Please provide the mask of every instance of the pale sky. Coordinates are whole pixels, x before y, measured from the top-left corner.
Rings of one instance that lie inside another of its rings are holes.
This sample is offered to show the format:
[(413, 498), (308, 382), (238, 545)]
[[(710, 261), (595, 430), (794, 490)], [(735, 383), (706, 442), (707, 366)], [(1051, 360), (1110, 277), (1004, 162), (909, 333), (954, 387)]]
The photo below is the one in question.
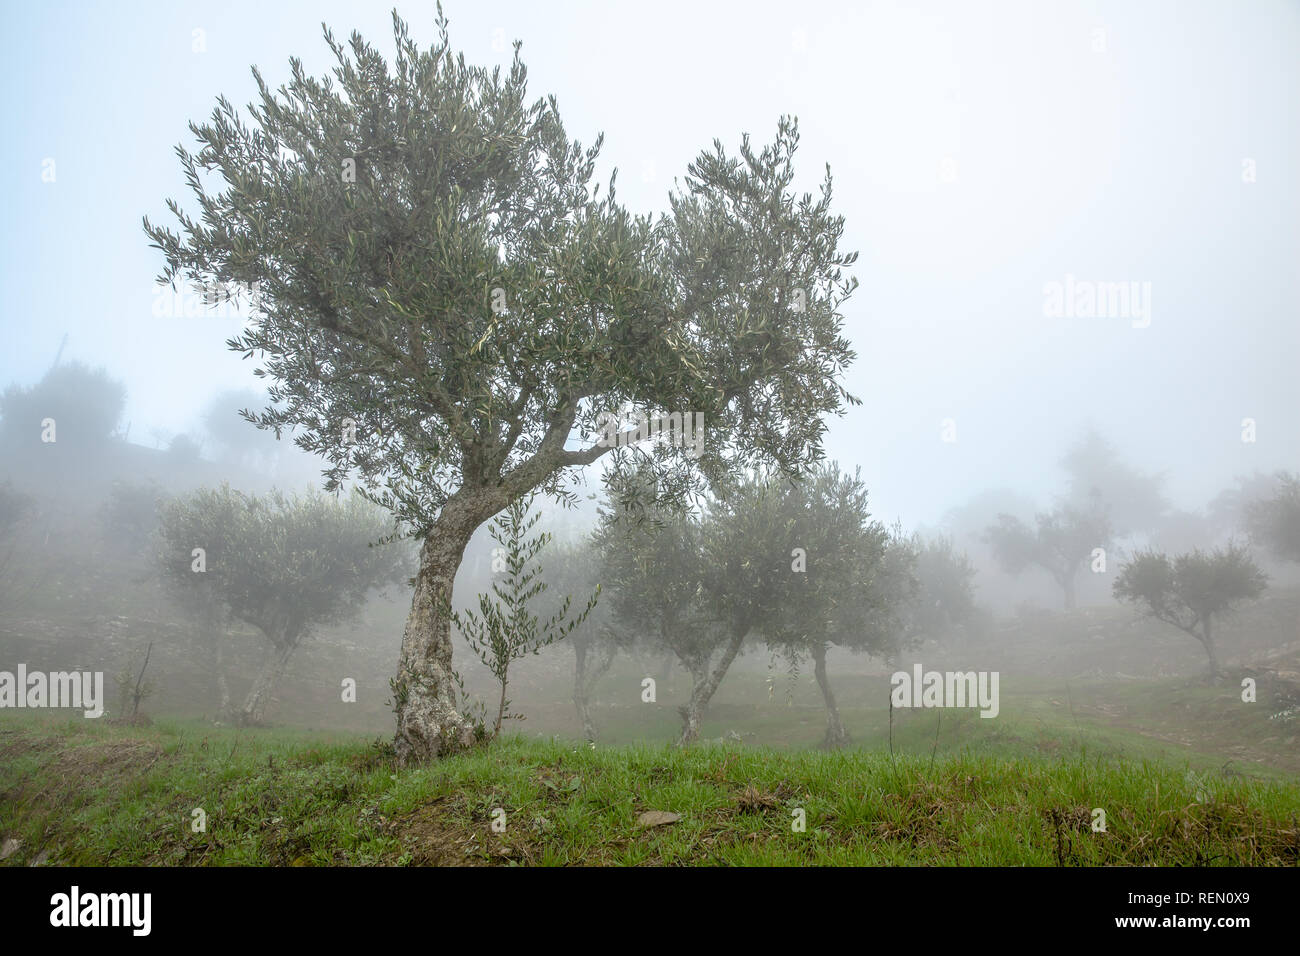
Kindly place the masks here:
[[(861, 286), (846, 308), (846, 332), (860, 356), (846, 383), (865, 402), (831, 425), (828, 455), (863, 471), (878, 516), (925, 524), (984, 488), (1007, 485), (1046, 501), (1064, 487), (1057, 461), (1085, 423), (1094, 423), (1141, 469), (1164, 472), (1176, 505), (1196, 509), (1240, 472), (1300, 467), (1300, 238), (1300, 5), (1280, 2), (974, 3), (449, 3), (452, 42), (474, 63), (508, 63), (511, 40), (521, 39), (533, 97), (556, 94), (569, 134), (587, 143), (605, 131), (602, 179), (617, 165), (620, 199), (635, 212), (665, 211), (671, 181), (717, 136), (733, 151), (744, 131), (766, 143), (783, 112), (800, 117), (802, 187), (814, 189), (829, 162)], [(241, 105), (253, 98), (252, 63), (278, 86), (295, 54), (317, 75), (331, 66), (319, 22), (344, 38), (354, 29), (391, 51), (390, 4), (311, 2), (26, 4), (6, 10), (8, 51), (0, 67), (5, 123), (0, 155), (9, 174), (0, 257), (0, 385), (38, 380), (68, 333), (65, 357), (103, 366), (127, 384), (132, 440), (188, 429), (217, 389), (254, 384), (250, 365), (222, 345), (237, 329), (230, 318), (155, 318), (153, 281), (163, 264), (139, 227), (143, 215), (166, 222), (165, 198), (188, 199), (173, 148), (222, 93)], [(1150, 284), (1150, 322), (1045, 315), (1045, 285), (1075, 281)], [(434, 38), (432, 3), (398, 3), (417, 39)], [(1257, 442), (1241, 442), (1242, 419), (1257, 420)], [(953, 419), (956, 442), (942, 441), (942, 420)]]

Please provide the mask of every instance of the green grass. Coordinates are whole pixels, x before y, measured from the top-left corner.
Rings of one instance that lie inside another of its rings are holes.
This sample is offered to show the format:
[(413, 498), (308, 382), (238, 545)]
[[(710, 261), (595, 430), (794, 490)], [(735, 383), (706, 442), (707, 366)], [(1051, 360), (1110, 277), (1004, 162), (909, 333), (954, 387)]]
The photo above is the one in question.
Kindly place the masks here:
[[(1243, 705), (1239, 688), (1229, 682), (1212, 687), (1197, 678), (1121, 681), (1105, 678), (1070, 681), (1018, 675), (1002, 682), (999, 717), (984, 720), (975, 709), (922, 709), (893, 711), (892, 744), (896, 752), (926, 757), (956, 755), (973, 750), (986, 756), (1052, 758), (1077, 754), (1184, 764), (1199, 772), (1228, 772), (1263, 779), (1296, 781), (1300, 774), (1300, 721), (1270, 720), (1277, 707), (1266, 700)], [(702, 738), (719, 739), (730, 731), (740, 732), (746, 744), (799, 751), (819, 746), (825, 733), (826, 717), (819, 690), (809, 680), (789, 693), (781, 678), (771, 696), (760, 674), (728, 674), (703, 723)], [(603, 743), (655, 745), (675, 739), (682, 725), (675, 706), (689, 691), (685, 678), (675, 674), (672, 681), (660, 684), (661, 705), (599, 703), (591, 709)], [(887, 677), (840, 677), (836, 682), (842, 718), (857, 748), (888, 751), (891, 741)], [(622, 683), (637, 686), (629, 676)]]
[[(664, 746), (589, 747), (573, 742), (515, 737), (426, 767), (398, 771), (384, 748), (357, 736), (295, 731), (237, 731), (176, 722), (138, 728), (25, 716), (0, 721), (0, 840), (12, 849), (5, 863), (219, 865), (533, 864), (538, 865), (1296, 865), (1300, 860), (1300, 787), (1294, 779), (1233, 776), (1181, 762), (1140, 757), (1113, 741), (1009, 736), (996, 746), (930, 753), (921, 727), (896, 729), (896, 757), (878, 748), (831, 753), (715, 745), (680, 750)], [(680, 814), (678, 823), (651, 828), (638, 826), (638, 814), (651, 809)], [(1092, 831), (1093, 807), (1106, 810), (1106, 832)], [(206, 833), (190, 829), (196, 807), (206, 812)], [(491, 827), (496, 808), (505, 810), (504, 833)], [(807, 818), (804, 833), (792, 829), (797, 809)], [(961, 720), (952, 720), (953, 740), (960, 740)]]

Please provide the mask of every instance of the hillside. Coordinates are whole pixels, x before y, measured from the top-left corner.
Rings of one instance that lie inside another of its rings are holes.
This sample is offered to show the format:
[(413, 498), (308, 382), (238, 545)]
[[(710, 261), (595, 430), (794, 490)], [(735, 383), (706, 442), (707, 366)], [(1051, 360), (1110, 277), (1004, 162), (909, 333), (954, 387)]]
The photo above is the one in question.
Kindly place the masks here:
[[(1300, 786), (1194, 771), (1148, 760), (1117, 761), (1080, 749), (1054, 757), (943, 756), (932, 759), (867, 751), (790, 753), (733, 746), (608, 748), (516, 738), (421, 769), (398, 772), (384, 748), (344, 736), (282, 732), (239, 733), (171, 723), (144, 729), (8, 718), (0, 726), (0, 856), (6, 864), (295, 865), (655, 865), (772, 865), (827, 864), (1092, 866), (1099, 865), (1295, 865), (1300, 862)], [(1105, 831), (1093, 830), (1098, 808), (1105, 811)], [(193, 832), (199, 809), (207, 828)]]

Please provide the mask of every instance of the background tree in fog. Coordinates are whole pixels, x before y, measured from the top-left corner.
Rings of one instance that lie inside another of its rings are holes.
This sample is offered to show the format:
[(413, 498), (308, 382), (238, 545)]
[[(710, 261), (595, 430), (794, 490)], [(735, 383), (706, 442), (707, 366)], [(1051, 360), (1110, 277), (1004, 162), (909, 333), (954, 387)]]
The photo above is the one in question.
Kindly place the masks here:
[(905, 605), (908, 610), (906, 632), (909, 637), (942, 640), (958, 629), (972, 630), (982, 619), (975, 599), (974, 580), (976, 571), (965, 553), (957, 550), (951, 538), (941, 535), (931, 536), (915, 533), (908, 542), (915, 559), (916, 593), (914, 599)]
[(1264, 546), (1276, 559), (1300, 563), (1300, 476), (1281, 471), (1277, 476), (1277, 488), (1272, 496), (1251, 501), (1245, 506), (1245, 522), (1252, 540)]
[(558, 547), (547, 564), (545, 577), (551, 588), (541, 598), (547, 610), (558, 607), (561, 595), (588, 594), (601, 587), (603, 596), (586, 618), (566, 638), (574, 654), (574, 674), (573, 697), (576, 715), (584, 740), (597, 740), (597, 730), (591, 712), (591, 698), (595, 686), (609, 670), (620, 651), (626, 651), (635, 646), (638, 629), (619, 624), (611, 610), (612, 596), (603, 586), (604, 573), (595, 542), (590, 539)]
[(1224, 489), (1211, 500), (1206, 511), (1206, 520), (1215, 535), (1228, 538), (1250, 530), (1250, 512), (1258, 503), (1272, 499), (1284, 489), (1281, 478), (1286, 472), (1269, 473), (1257, 470), (1250, 474), (1236, 476), (1234, 485)]
[[(758, 625), (768, 643), (793, 658), (806, 654), (813, 659), (813, 670), (826, 707), (827, 729), (822, 744), (829, 748), (843, 747), (849, 741), (827, 670), (827, 650), (831, 644), (884, 657), (894, 652), (901, 637), (901, 614), (914, 586), (910, 570), (913, 559), (904, 542), (892, 540), (888, 527), (872, 519), (867, 506), (867, 489), (860, 476), (841, 474), (839, 464), (831, 463), (796, 483), (776, 483), (770, 496), (760, 497), (771, 504), (772, 515), (760, 515), (762, 528), (754, 527), (753, 544), (748, 544), (750, 567), (770, 553), (785, 562), (785, 571), (762, 584), (772, 607)], [(800, 571), (792, 571), (792, 549), (801, 549)]]
[(338, 65), (325, 81), (308, 76), (295, 58), (288, 83), (276, 90), (254, 71), (259, 93), (245, 116), (223, 97), (209, 122), (192, 124), (198, 151), (177, 149), (197, 206), (192, 212), (169, 200), (178, 230), (143, 223), (165, 260), (162, 282), (190, 281), (225, 290), (258, 287), (250, 325), (229, 347), (260, 362), (271, 404), (256, 423), (328, 459), (327, 488), (353, 474), (422, 541), (420, 565), (398, 667), (397, 750), (401, 763), (433, 757), (470, 739), (456, 704), (447, 613), (454, 575), (474, 529), (535, 488), (559, 497), (572, 471), (610, 455), (610, 472), (628, 468), (632, 427), (604, 444), (593, 442), (607, 415), (629, 404), (648, 415), (701, 414), (708, 434), (701, 457), (678, 443), (659, 442), (651, 455), (661, 493), (678, 497), (747, 467), (771, 464), (792, 475), (820, 458), (825, 416), (853, 401), (839, 383), (854, 355), (842, 334), (841, 306), (857, 284), (843, 272), (857, 257), (838, 251), (844, 220), (832, 214), (829, 170), (817, 197), (792, 191), (798, 125), (782, 117), (773, 144), (758, 150), (745, 136), (735, 157), (717, 142), (690, 164), (663, 217), (633, 216), (592, 182), (600, 141), (586, 149), (566, 134), (555, 98), (528, 103), (520, 48), (506, 71), (470, 67), (451, 50), (442, 14), (437, 43), (421, 51), (395, 14), (395, 64), (355, 33), (345, 46), (325, 31)]
[[(125, 406), (126, 395), (125, 386), (102, 369), (92, 369), (77, 361), (52, 366), (34, 386), (26, 387), (11, 383), (0, 395), (0, 443), (8, 447), (8, 454), (15, 454), (20, 449), (44, 449), (55, 455), (94, 453), (103, 449), (114, 437)], [(45, 419), (54, 420), (54, 442), (42, 442)]]
[(1165, 554), (1149, 550), (1139, 552), (1123, 566), (1113, 585), (1113, 592), (1117, 600), (1135, 604), (1150, 615), (1191, 635), (1202, 645), (1208, 656), (1211, 682), (1217, 681), (1219, 672), (1214, 626), (1217, 621), (1243, 604), (1260, 596), (1266, 588), (1268, 578), (1256, 565), (1244, 547), (1232, 544), (1209, 553), (1197, 550), (1171, 558)]
[(645, 644), (670, 651), (692, 676), (692, 690), (687, 706), (680, 709), (683, 722), (679, 745), (698, 740), (699, 724), (708, 702), (738, 652), (745, 633), (738, 640), (717, 614), (705, 589), (705, 564), (703, 518), (697, 510), (644, 502), (654, 494), (625, 488), (636, 479), (628, 478), (615, 483), (609, 504), (603, 507), (594, 539), (600, 558), (604, 600), (609, 600), (615, 626), (640, 633)]
[[(406, 549), (390, 539), (394, 529), (390, 518), (356, 494), (341, 501), (317, 491), (291, 497), (277, 491), (262, 497), (245, 494), (223, 485), (218, 489), (205, 489), (171, 500), (162, 508), (160, 565), (168, 580), (180, 590), (198, 589), (195, 600), (199, 606), (215, 597), (230, 616), (260, 629), (270, 646), (259, 673), (233, 719), (243, 725), (263, 723), (269, 699), (294, 650), (318, 626), (354, 618), (370, 590), (406, 580), (410, 573)], [(194, 549), (203, 549), (204, 571), (196, 571)]]
[(884, 655), (901, 634), (896, 624), (901, 603), (906, 599), (906, 568), (891, 560), (889, 531), (869, 514), (866, 488), (858, 475), (841, 474), (837, 464), (829, 464), (799, 482), (750, 483), (729, 499), (729, 517), (743, 516), (743, 524), (724, 546), (737, 549), (737, 559), (721, 565), (730, 578), (714, 585), (720, 593), (732, 588), (742, 597), (749, 595), (762, 613), (755, 625), (769, 645), (793, 661), (804, 655), (811, 657), (828, 716), (824, 746), (841, 747), (849, 741), (831, 687), (825, 658), (830, 644)]
[(1113, 532), (1120, 537), (1139, 532), (1147, 532), (1159, 526), (1170, 506), (1163, 493), (1161, 476), (1142, 473), (1123, 460), (1115, 446), (1094, 429), (1088, 428), (1060, 462), (1068, 475), (1066, 502), (1076, 511), (1086, 513), (1095, 509), (1098, 501), (1109, 519)]
[(1036, 528), (1032, 528), (1016, 517), (1005, 514), (998, 515), (998, 522), (986, 530), (984, 539), (992, 548), (997, 561), (1008, 573), (1019, 574), (1033, 564), (1046, 570), (1063, 590), (1065, 609), (1075, 608), (1075, 585), (1079, 570), (1090, 562), (1094, 549), (1108, 547), (1111, 536), (1111, 525), (1099, 507), (1084, 509), (1063, 505), (1052, 511), (1035, 515)]

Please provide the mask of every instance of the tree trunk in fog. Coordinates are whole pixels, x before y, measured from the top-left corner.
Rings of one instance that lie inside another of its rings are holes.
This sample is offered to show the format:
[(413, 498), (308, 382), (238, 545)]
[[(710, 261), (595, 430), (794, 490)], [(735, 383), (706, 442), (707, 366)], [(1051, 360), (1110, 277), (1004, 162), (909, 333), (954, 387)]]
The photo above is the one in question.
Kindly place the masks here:
[(231, 696), (224, 669), (224, 649), (221, 642), (223, 635), (218, 635), (215, 642), (214, 667), (219, 700), (218, 711), (218, 720), (227, 721), (231, 719)]
[(575, 672), (574, 699), (575, 707), (585, 740), (592, 742), (596, 741), (597, 733), (589, 709), (590, 696), (595, 684), (610, 669), (614, 656), (614, 650), (607, 648), (603, 651), (599, 660), (594, 669), (588, 670), (588, 664), (590, 647), (588, 642), (575, 642)]
[(586, 662), (588, 650), (585, 642), (574, 643), (575, 662), (574, 679), (574, 703), (584, 739), (588, 741), (594, 741), (596, 732), (590, 716), (587, 689)]
[(727, 670), (739, 651), (748, 630), (738, 631), (727, 646), (717, 664), (710, 673), (708, 659), (694, 665), (690, 668), (693, 679), (691, 696), (687, 707), (679, 709), (685, 723), (677, 745), (682, 746), (698, 741), (700, 726), (710, 700), (720, 684)]
[(816, 678), (823, 695), (827, 713), (827, 728), (823, 743), (825, 747), (833, 749), (845, 746), (849, 741), (849, 736), (843, 725), (828, 678), (826, 664), (827, 647), (819, 642), (812, 650)]
[(224, 665), (224, 647), (228, 636), (222, 624), (222, 614), (218, 603), (208, 591), (199, 607), (197, 615), (198, 641), (208, 657), (208, 664), (214, 676), (218, 698), (218, 706), (215, 721), (236, 723), (237, 717), (232, 708), (232, 699)]
[(1209, 660), (1210, 672), (1210, 684), (1217, 684), (1219, 677), (1219, 667), (1213, 637), (1210, 618), (1206, 618), (1203, 624), (1204, 635), (1202, 641)]
[(1064, 606), (1066, 610), (1074, 610), (1076, 606), (1075, 575), (1072, 573), (1067, 573), (1060, 581), (1064, 591)]
[(261, 670), (254, 681), (237, 716), (237, 723), (241, 726), (257, 726), (264, 722), (266, 709), (296, 645), (296, 640), (286, 640), (277, 644), (274, 650), (265, 661)]
[(411, 607), (404, 631), (398, 672), (393, 684), (397, 728), (394, 743), (399, 765), (404, 766), (433, 759), (472, 744), (474, 730), (458, 711), (452, 667), (450, 612), (454, 579), (471, 536), (478, 525), (477, 513), (454, 497), (445, 504), (439, 518), (423, 543)]

